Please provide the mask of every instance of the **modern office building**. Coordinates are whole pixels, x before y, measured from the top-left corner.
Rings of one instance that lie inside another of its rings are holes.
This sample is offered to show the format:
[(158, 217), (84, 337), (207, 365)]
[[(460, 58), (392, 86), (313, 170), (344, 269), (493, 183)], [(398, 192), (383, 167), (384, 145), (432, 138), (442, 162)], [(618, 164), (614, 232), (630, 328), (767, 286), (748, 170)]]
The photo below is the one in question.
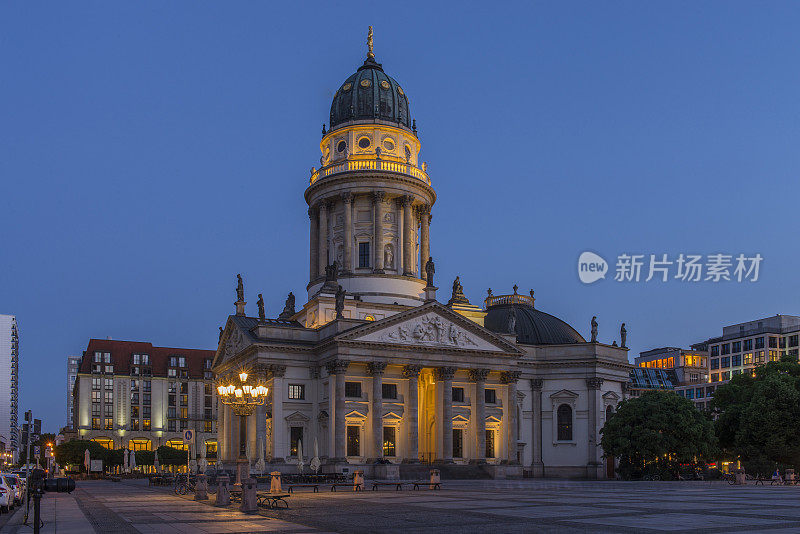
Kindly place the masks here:
[(756, 366), (772, 361), (779, 361), (784, 355), (798, 359), (800, 347), (800, 316), (776, 315), (771, 317), (725, 326), (721, 336), (702, 342), (708, 346), (709, 362), (709, 376), (711, 384), (724, 383), (739, 373), (753, 373)]
[(156, 347), (147, 342), (91, 339), (81, 359), (73, 392), (74, 400), (73, 425), (80, 439), (91, 439), (108, 448), (127, 448), (135, 450), (152, 450), (162, 445), (183, 449), (182, 430), (195, 429), (197, 442), (213, 458), (216, 454), (216, 393), (212, 383), (211, 363), (215, 352), (206, 350)]
[(16, 462), (18, 447), (18, 416), (19, 394), (19, 332), (16, 317), (12, 315), (0, 315), (0, 433), (6, 446), (6, 450), (12, 451), (13, 459)]
[[(670, 389), (694, 402), (697, 408), (704, 409), (708, 407), (708, 403), (713, 395), (714, 386), (708, 384), (708, 353), (694, 348), (690, 350), (673, 347), (663, 347), (642, 352), (634, 361), (639, 370), (645, 370), (649, 371), (658, 370), (664, 371), (665, 380), (671, 383), (672, 388), (652, 388), (656, 389)], [(632, 382), (637, 383), (639, 382), (632, 377)]]
[(74, 409), (73, 400), (73, 392), (75, 383), (80, 366), (81, 358), (74, 356), (67, 356), (67, 389), (66, 422), (65, 427), (69, 429), (73, 428)]

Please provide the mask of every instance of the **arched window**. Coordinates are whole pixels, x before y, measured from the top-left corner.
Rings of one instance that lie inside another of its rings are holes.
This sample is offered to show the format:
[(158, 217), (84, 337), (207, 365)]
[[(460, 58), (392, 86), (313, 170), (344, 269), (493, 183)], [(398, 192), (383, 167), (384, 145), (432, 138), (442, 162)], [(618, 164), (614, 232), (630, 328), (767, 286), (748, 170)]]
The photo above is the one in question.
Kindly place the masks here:
[(605, 419), (607, 423), (613, 415), (614, 414), (614, 410), (613, 406), (609, 405), (606, 409)]
[(569, 441), (573, 440), (572, 409), (568, 404), (563, 404), (558, 407), (557, 414), (557, 439), (560, 441)]

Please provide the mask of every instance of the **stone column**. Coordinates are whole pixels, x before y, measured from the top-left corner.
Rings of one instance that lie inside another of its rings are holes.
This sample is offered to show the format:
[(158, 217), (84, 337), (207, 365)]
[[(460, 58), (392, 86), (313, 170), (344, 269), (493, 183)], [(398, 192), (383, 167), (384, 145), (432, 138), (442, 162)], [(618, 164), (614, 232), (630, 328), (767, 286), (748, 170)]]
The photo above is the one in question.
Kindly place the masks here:
[(372, 458), (368, 461), (373, 462), (383, 457), (382, 448), (382, 433), (383, 429), (382, 412), (382, 376), (386, 367), (386, 362), (368, 362), (368, 370), (372, 377), (372, 393), (371, 404), (372, 442), (371, 453), (367, 456)]
[(475, 411), (474, 415), (475, 419), (475, 441), (477, 445), (476, 458), (478, 462), (485, 462), (486, 456), (485, 396), (485, 382), (489, 373), (489, 369), (470, 369), (469, 374), (470, 380), (475, 383)]
[(419, 445), (418, 438), (419, 434), (418, 417), (418, 400), (419, 374), (422, 368), (420, 365), (406, 365), (403, 369), (403, 376), (408, 379), (408, 390), (405, 402), (405, 407), (404, 418), (406, 421), (408, 442), (407, 446), (406, 459), (407, 462), (417, 462), (419, 459)]
[(266, 459), (266, 454), (259, 451), (265, 450), (266, 446), (267, 433), (266, 428), (266, 420), (267, 406), (265, 404), (256, 407), (255, 414), (256, 421), (255, 422), (255, 432), (256, 430), (254, 455), (256, 460), (260, 459), (260, 454), (264, 454)]
[(414, 240), (413, 233), (414, 221), (412, 207), (413, 195), (403, 196), (401, 201), (403, 213), (403, 276), (414, 276)]
[(544, 476), (544, 469), (542, 449), (543, 444), (542, 437), (542, 397), (543, 379), (539, 378), (535, 378), (531, 380), (533, 413), (532, 428), (533, 463), (532, 465), (534, 477), (540, 478)]
[(273, 460), (283, 461), (288, 454), (288, 439), (285, 433), (286, 426), (283, 415), (284, 385), (284, 378), (286, 370), (286, 365), (276, 365), (269, 366), (269, 372), (272, 377), (272, 452)]
[(501, 374), (501, 382), (507, 385), (507, 389), (508, 399), (505, 408), (506, 441), (508, 454), (507, 458), (510, 464), (518, 464), (517, 449), (518, 434), (517, 433), (517, 413), (516, 390), (516, 385), (521, 373), (520, 371), (506, 371)]
[(346, 430), (345, 407), (345, 373), (350, 362), (347, 360), (333, 360), (326, 364), (329, 375), (335, 375), (335, 387), (334, 412), (334, 452), (335, 458), (330, 459), (333, 462), (344, 462), (346, 459)]
[(373, 194), (374, 212), (374, 242), (375, 248), (373, 256), (374, 260), (373, 271), (377, 273), (384, 273), (384, 248), (383, 229), (384, 207), (385, 193), (382, 191), (378, 191)]
[(453, 461), (453, 438), (452, 415), (452, 382), (456, 369), (453, 367), (439, 367), (434, 370), (434, 377), (437, 382), (441, 382), (440, 397), (438, 400), (442, 407), (442, 422), (441, 426), (442, 446), (442, 450), (437, 452), (441, 454), (439, 461), (449, 463)]
[(322, 201), (319, 206), (319, 231), (318, 264), (318, 274), (324, 273), (328, 263), (328, 213), (329, 205), (327, 201)]
[(309, 281), (313, 281), (317, 278), (319, 273), (318, 269), (319, 259), (319, 232), (318, 210), (311, 206), (308, 211), (310, 222), (310, 266)]
[(217, 445), (218, 443), (217, 456), (219, 461), (227, 460), (227, 451), (228, 447), (226, 441), (226, 416), (225, 406), (218, 400), (217, 417)]
[(599, 377), (587, 378), (588, 400), (588, 451), (587, 474), (588, 478), (593, 479), (599, 478), (599, 471), (602, 466), (602, 462), (599, 457), (600, 451), (598, 440), (599, 420), (598, 405), (600, 405), (599, 398), (600, 392), (604, 379)]
[(431, 221), (430, 208), (427, 204), (420, 208), (420, 267), (421, 278), (425, 278), (424, 271), (424, 267), (430, 256), (429, 226)]
[(343, 266), (341, 266), (343, 272), (351, 272), (353, 268), (353, 236), (352, 213), (352, 205), (353, 195), (348, 192), (342, 194), (343, 207), (344, 211), (344, 241)]

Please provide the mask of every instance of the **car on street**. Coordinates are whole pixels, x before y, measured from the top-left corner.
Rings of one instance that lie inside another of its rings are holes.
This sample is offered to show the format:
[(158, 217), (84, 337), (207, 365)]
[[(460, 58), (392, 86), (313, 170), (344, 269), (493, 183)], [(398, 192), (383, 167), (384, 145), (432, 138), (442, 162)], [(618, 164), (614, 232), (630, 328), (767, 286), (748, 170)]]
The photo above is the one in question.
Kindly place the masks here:
[(13, 504), (16, 505), (20, 504), (22, 501), (24, 493), (23, 483), (21, 479), (17, 476), (13, 474), (3, 474), (7, 481), (12, 485), (13, 493)]
[(0, 513), (5, 512), (9, 512), (13, 506), (14, 502), (14, 491), (13, 487), (7, 479), (5, 475), (0, 475)]

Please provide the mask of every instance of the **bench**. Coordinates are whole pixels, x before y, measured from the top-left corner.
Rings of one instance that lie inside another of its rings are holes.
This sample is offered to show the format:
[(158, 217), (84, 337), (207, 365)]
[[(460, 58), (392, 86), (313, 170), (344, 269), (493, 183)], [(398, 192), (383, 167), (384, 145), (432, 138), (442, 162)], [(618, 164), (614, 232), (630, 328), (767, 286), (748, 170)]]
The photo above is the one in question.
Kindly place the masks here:
[(433, 483), (429, 481), (420, 481), (418, 482), (414, 482), (413, 485), (413, 489), (415, 490), (419, 490), (421, 485), (422, 486), (433, 486), (432, 490), (441, 490), (441, 483), (439, 482), (435, 482)]
[(372, 490), (375, 491), (377, 490), (379, 486), (395, 486), (396, 491), (398, 491), (402, 490), (403, 482), (373, 482), (372, 485)]
[(310, 483), (308, 484), (293, 484), (287, 485), (287, 489), (290, 494), (293, 493), (294, 488), (313, 488), (313, 492), (316, 493), (319, 491), (319, 484), (316, 484)]
[(352, 483), (335, 483), (331, 485), (331, 492), (335, 492), (337, 486), (341, 487), (345, 487), (352, 488), (356, 491), (363, 491), (363, 484), (360, 484), (356, 485)]
[(270, 509), (289, 508), (288, 503), (285, 499), (291, 496), (288, 494), (274, 494), (267, 492), (257, 492), (257, 502), (259, 506), (264, 506)]

